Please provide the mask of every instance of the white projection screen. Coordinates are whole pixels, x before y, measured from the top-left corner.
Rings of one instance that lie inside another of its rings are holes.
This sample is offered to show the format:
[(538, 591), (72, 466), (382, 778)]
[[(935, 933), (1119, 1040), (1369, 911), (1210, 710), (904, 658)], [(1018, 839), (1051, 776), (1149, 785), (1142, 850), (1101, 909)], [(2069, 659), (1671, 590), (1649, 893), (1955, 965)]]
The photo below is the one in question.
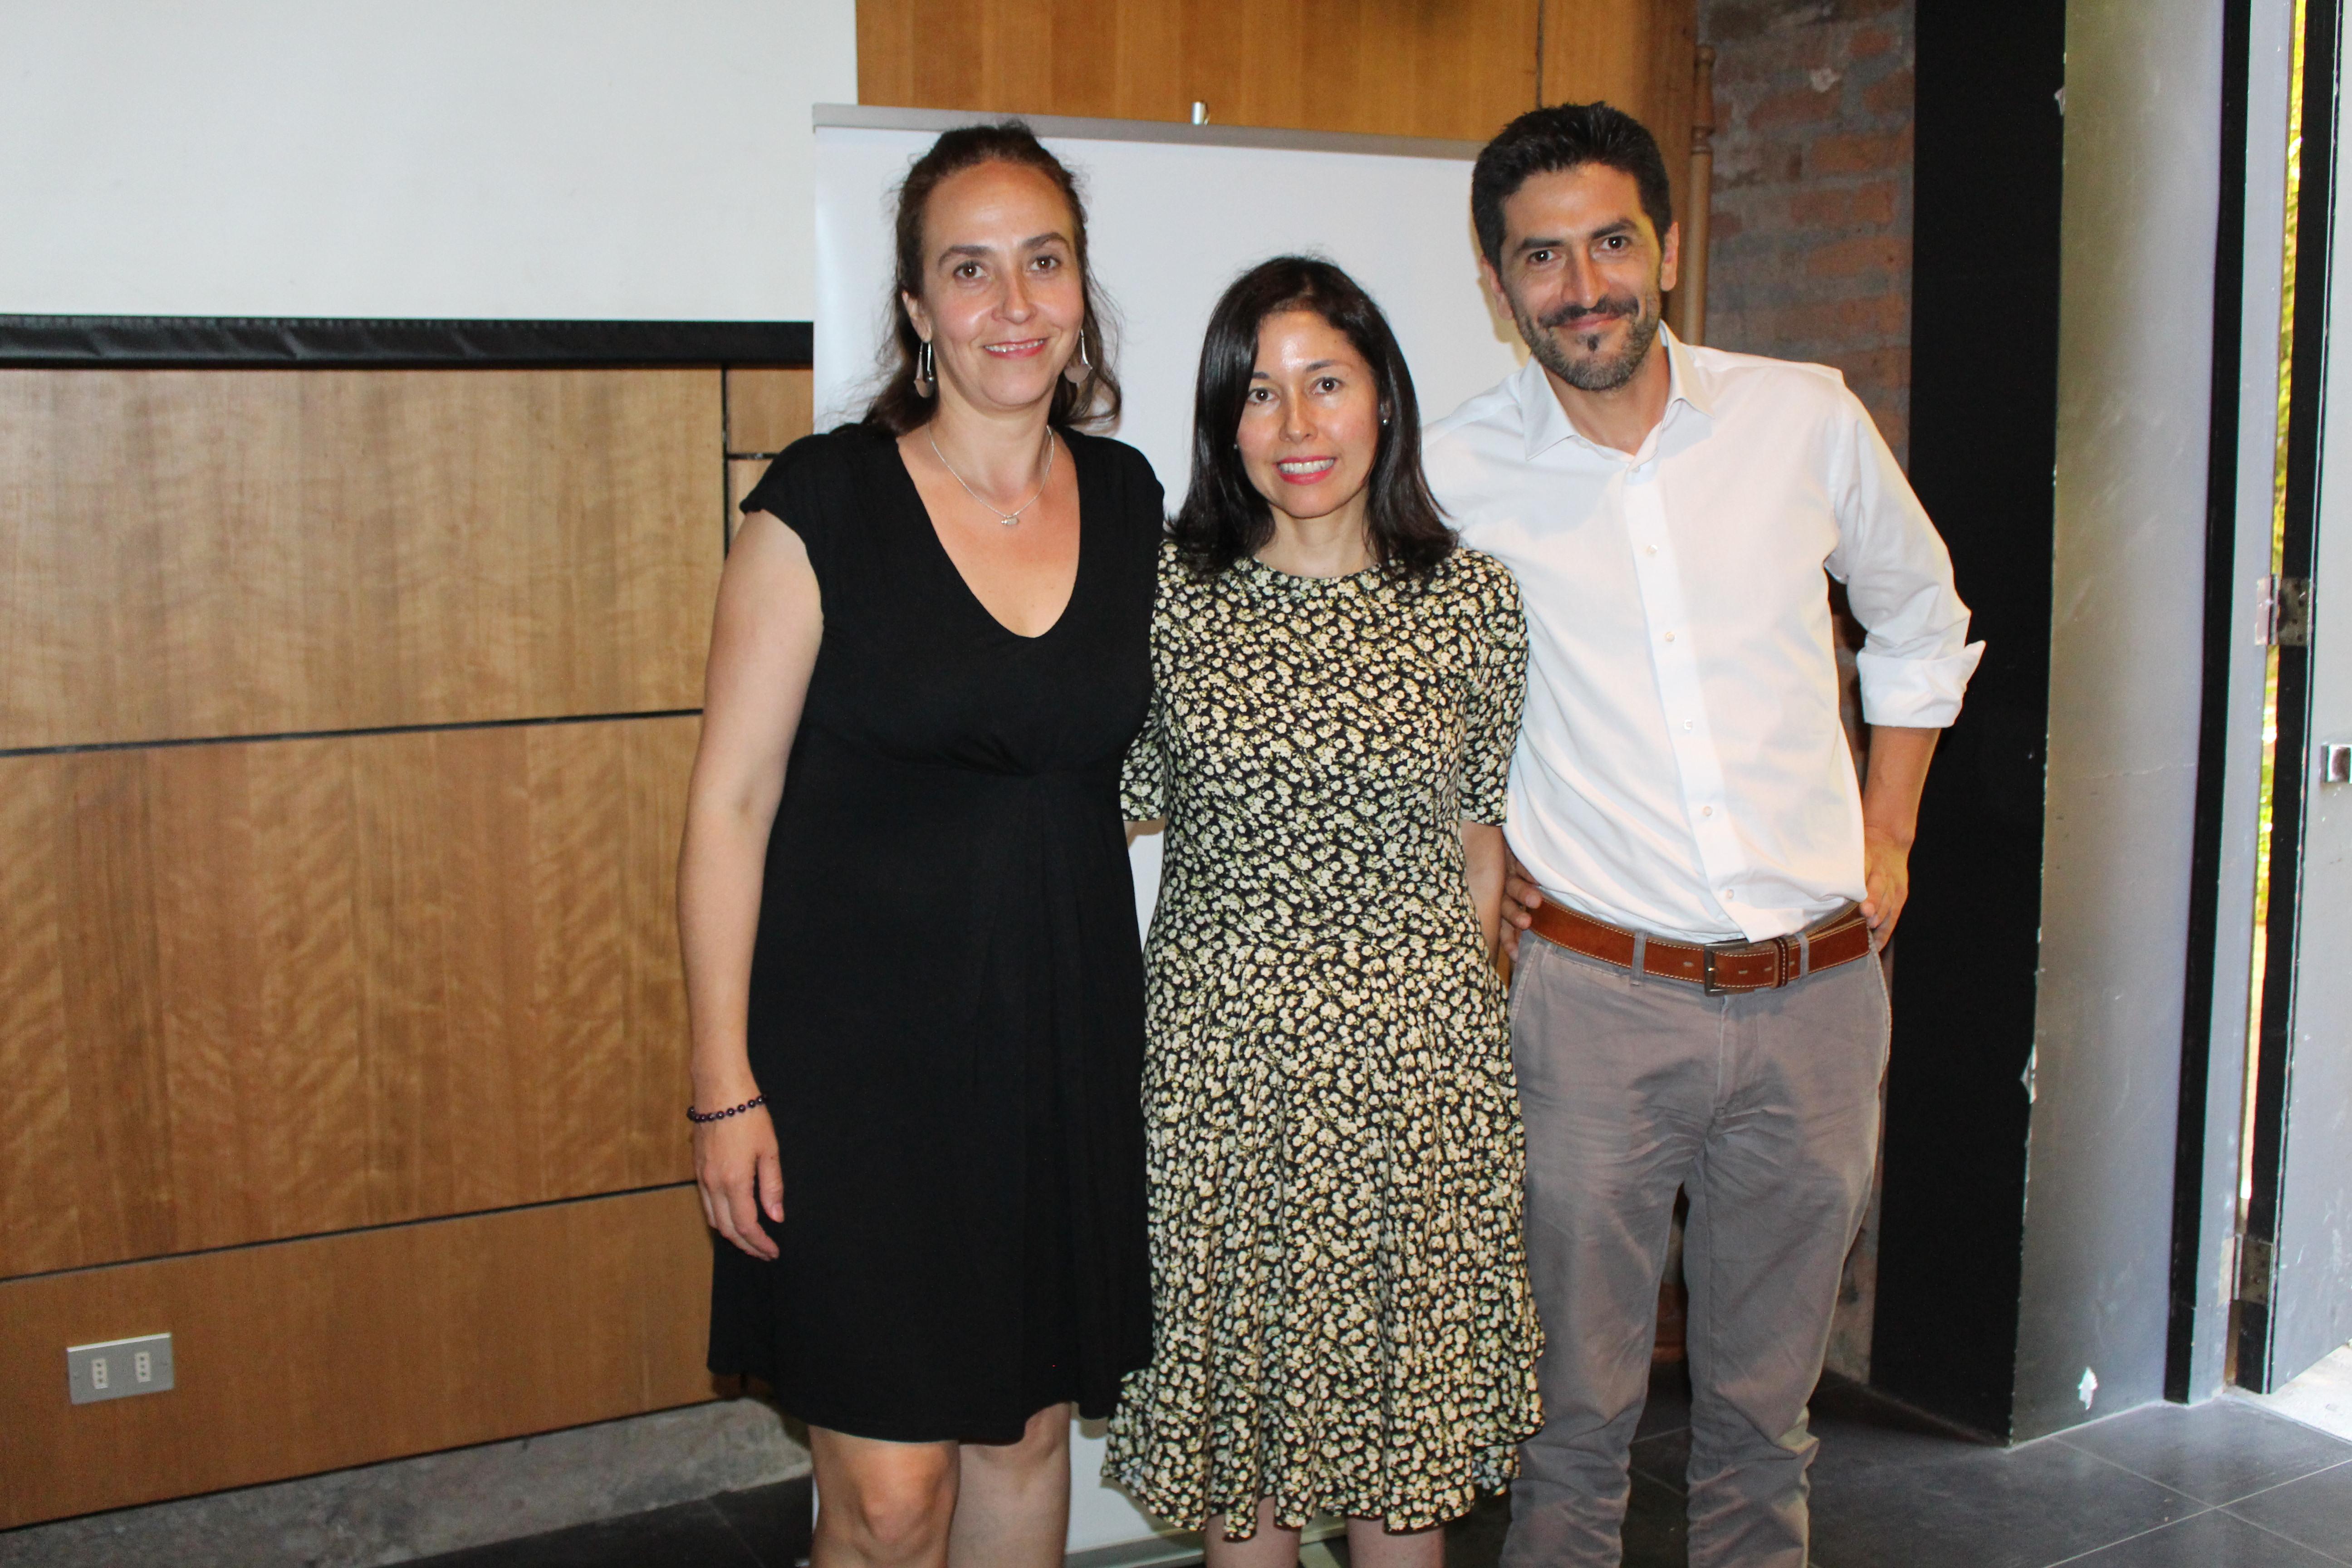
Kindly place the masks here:
[[(1193, 374), (1208, 313), (1225, 285), (1253, 263), (1286, 251), (1318, 253), (1348, 269), (1383, 307), (1409, 358), (1425, 420), (1438, 417), (1519, 367), (1525, 353), (1508, 321), (1491, 312), (1479, 283), (1467, 195), (1475, 143), (1116, 121), (1032, 117), (1028, 123), (1083, 182), (1094, 270), (1119, 321), (1117, 363), (1126, 403), (1118, 436), (1148, 455), (1175, 506), (1186, 486)], [(822, 105), (815, 109), (814, 395), (819, 429), (858, 416), (870, 392), (890, 307), (890, 231), (894, 189), (941, 130), (991, 117), (949, 111)], [(1085, 1428), (1074, 1434), (1071, 1552), (1150, 1542), (1158, 1526), (1099, 1479), (1102, 1442)], [(1147, 837), (1135, 848), (1139, 918), (1146, 918), (1157, 884), (1158, 840)], [(1160, 1560), (1149, 1547), (1116, 1554), (1123, 1563)]]
[[(1525, 355), (1508, 321), (1491, 313), (1480, 287), (1467, 205), (1473, 142), (1032, 116), (1028, 123), (1083, 182), (1095, 273), (1120, 321), (1118, 363), (1127, 404), (1119, 436), (1149, 456), (1175, 503), (1183, 490), (1192, 380), (1206, 316), (1223, 288), (1247, 266), (1284, 251), (1318, 253), (1348, 269), (1383, 307), (1409, 358), (1425, 417), (1434, 418), (1518, 367)], [(820, 429), (861, 414), (889, 310), (890, 222), (896, 185), (941, 130), (991, 117), (948, 111), (821, 105), (815, 107), (815, 398)]]

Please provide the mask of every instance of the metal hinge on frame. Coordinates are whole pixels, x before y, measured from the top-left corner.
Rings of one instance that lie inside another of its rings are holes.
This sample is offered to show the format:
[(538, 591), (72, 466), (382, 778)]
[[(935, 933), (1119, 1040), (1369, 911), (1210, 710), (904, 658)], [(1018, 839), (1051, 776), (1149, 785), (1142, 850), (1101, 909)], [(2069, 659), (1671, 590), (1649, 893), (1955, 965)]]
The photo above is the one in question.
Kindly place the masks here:
[(2262, 646), (2284, 647), (2308, 647), (2310, 640), (2312, 604), (2312, 582), (2309, 577), (2264, 575), (2256, 579), (2255, 591), (2259, 636)]
[(2244, 1304), (2266, 1307), (2270, 1299), (2274, 1260), (2274, 1244), (2256, 1237), (2241, 1234), (2236, 1300)]

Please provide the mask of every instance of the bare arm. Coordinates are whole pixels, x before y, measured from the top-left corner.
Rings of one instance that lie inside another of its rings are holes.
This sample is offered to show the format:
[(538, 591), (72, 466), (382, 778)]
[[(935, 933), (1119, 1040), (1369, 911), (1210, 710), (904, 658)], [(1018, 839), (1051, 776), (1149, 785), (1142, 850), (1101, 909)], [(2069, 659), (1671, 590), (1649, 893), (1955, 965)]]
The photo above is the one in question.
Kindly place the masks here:
[(1916, 837), (1918, 805), (1940, 729), (1873, 725), (1863, 798), (1865, 893), (1861, 908), (1883, 942), (1891, 937), (1907, 897), (1907, 855)]
[(1496, 955), (1507, 852), (1502, 829), (1495, 825), (1464, 821), (1461, 825), (1467, 878), (1474, 905), (1478, 914), (1487, 957), (1491, 963)]
[[(692, 1038), (691, 1073), (695, 1105), (704, 1110), (723, 1110), (758, 1095), (746, 1046), (748, 994), (768, 837), (782, 791), (785, 769), (821, 638), (822, 613), (817, 582), (800, 537), (768, 514), (752, 514), (739, 531), (722, 573), (707, 674), (702, 729), (690, 782), (678, 871), (678, 918)], [(762, 1109), (695, 1128), (697, 1177), (708, 1222), (725, 1238), (754, 1258), (773, 1258), (778, 1249), (758, 1222), (761, 1210), (777, 1223), (783, 1218), (782, 1174), (773, 1123)]]

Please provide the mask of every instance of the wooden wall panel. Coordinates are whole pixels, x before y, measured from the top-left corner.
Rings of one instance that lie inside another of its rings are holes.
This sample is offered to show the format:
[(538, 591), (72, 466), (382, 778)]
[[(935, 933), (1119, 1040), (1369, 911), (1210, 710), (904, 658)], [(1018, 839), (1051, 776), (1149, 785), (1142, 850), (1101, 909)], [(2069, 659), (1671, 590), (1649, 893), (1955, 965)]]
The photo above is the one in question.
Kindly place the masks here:
[(807, 369), (733, 367), (725, 373), (728, 436), (726, 451), (735, 455), (776, 453), (813, 430), (813, 372)]
[(0, 1277), (644, 1186), (690, 1173), (685, 1122), (687, 1031), (672, 910), (673, 868), (698, 719), (680, 717), (0, 757)]
[(1675, 213), (1686, 212), (1697, 24), (1696, 0), (1543, 0), (1542, 100), (1549, 103), (1607, 100), (1642, 121), (1658, 140), (1672, 182)]
[(708, 522), (723, 447), (719, 370), (113, 372), (0, 371), (0, 749), (695, 708), (719, 556)]
[[(704, 1366), (710, 1245), (692, 1188), (672, 1186), (626, 1195), (0, 1282), (0, 1528), (506, 1437), (700, 1401), (713, 1391)], [(176, 1387), (164, 1393), (78, 1407), (68, 1402), (64, 1347), (157, 1331), (173, 1333)]]
[(91, 1132), (72, 1127), (71, 1072), (79, 1042), (72, 1041), (68, 1025), (61, 908), (67, 894), (54, 873), (58, 841), (71, 826), (59, 815), (54, 786), (18, 787), (26, 775), (0, 761), (0, 1245), (12, 1257), (71, 1258), (76, 1254), (80, 1221), (76, 1205), (58, 1203), (58, 1154)]
[(873, 104), (1185, 121), (1199, 100), (1218, 123), (1483, 140), (1536, 101), (1538, 0), (861, 0), (858, 6), (859, 101)]

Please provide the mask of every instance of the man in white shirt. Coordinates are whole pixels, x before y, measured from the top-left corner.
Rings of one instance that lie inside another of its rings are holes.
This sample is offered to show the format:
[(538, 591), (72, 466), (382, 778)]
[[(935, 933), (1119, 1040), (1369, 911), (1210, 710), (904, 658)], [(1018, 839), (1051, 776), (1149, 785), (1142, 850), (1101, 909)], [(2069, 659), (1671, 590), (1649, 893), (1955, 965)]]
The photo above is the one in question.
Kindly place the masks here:
[[(1481, 153), (1472, 202), (1488, 286), (1528, 342), (1530, 364), (1431, 428), (1427, 476), (1466, 543), (1504, 560), (1521, 584), (1531, 635), (1527, 713), (1511, 774), (1507, 841), (1525, 871), (1514, 991), (1514, 1048), (1528, 1142), (1528, 1255), (1548, 1342), (1539, 1373), (1548, 1425), (1523, 1450), (1506, 1564), (1617, 1564), (1632, 1437), (1643, 1401), (1675, 1190), (1687, 1188), (1690, 1563), (1802, 1568), (1808, 1552), (1806, 1403), (1821, 1371), (1843, 1258), (1860, 1222), (1874, 1166), (1889, 1012), (1877, 952), (1900, 914), (1920, 791), (1938, 731), (1952, 722), (1977, 658), (1943, 545), (1865, 411), (1834, 370), (1683, 345), (1660, 321), (1679, 247), (1663, 159), (1646, 130), (1606, 105), (1565, 106), (1524, 114)], [(1826, 570), (1869, 633), (1858, 659), (1870, 769), (1860, 788), (1843, 723)]]

